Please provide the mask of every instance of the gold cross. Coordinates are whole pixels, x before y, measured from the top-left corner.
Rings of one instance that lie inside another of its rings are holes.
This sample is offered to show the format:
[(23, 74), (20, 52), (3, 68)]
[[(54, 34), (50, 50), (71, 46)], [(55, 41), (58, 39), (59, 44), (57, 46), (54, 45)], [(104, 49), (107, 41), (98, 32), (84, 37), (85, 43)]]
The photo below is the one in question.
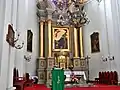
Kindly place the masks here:
[(60, 82), (60, 77), (58, 75), (58, 79), (57, 84), (61, 83)]

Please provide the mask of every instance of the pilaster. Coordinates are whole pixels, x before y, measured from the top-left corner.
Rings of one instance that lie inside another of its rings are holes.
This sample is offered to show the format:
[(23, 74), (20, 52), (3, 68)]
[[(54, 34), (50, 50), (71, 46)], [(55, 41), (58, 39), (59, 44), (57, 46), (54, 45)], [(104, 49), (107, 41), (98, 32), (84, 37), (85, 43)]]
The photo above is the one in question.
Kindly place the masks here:
[(73, 60), (74, 64), (74, 70), (79, 70), (80, 68), (80, 58), (79, 57), (75, 57), (73, 58), (74, 62)]
[(52, 14), (54, 11), (54, 10), (50, 8), (46, 8), (47, 18), (47, 19), (51, 19), (52, 21)]
[(44, 84), (45, 82), (45, 71), (46, 65), (46, 61), (44, 57), (39, 57), (37, 60), (37, 65), (38, 63), (37, 67), (38, 77), (38, 83), (40, 84)]
[(52, 76), (51, 71), (54, 66), (55, 61), (54, 58), (55, 57), (48, 57), (47, 60), (47, 70), (46, 68), (47, 80), (46, 78), (47, 82), (46, 80), (46, 86), (49, 87), (50, 87), (51, 83), (51, 78)]

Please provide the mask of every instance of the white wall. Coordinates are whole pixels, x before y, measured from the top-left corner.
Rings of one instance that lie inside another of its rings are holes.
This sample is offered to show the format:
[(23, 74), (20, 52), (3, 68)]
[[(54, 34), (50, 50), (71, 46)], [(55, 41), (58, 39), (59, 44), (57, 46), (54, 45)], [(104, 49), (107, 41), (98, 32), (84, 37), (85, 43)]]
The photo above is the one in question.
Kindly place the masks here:
[(1, 32), (3, 36), (3, 38), (1, 38), (2, 43), (1, 47), (2, 45), (2, 51), (1, 49), (2, 54), (1, 57), (2, 55), (1, 60), (1, 69), (0, 80), (0, 84), (1, 90), (6, 90), (6, 88), (8, 88), (12, 87), (12, 82), (14, 81), (11, 81), (12, 77), (12, 69), (14, 61), (12, 60), (15, 60), (11, 58), (14, 57), (14, 49), (11, 47), (9, 45), (6, 41), (6, 34), (8, 33), (7, 28), (8, 30), (8, 24), (11, 23), (12, 23), (11, 17), (12, 13), (11, 15), (12, 11), (11, 12), (12, 4), (12, 0), (1, 0), (2, 4), (1, 2), (2, 6), (1, 4), (3, 10), (1, 12), (2, 16), (3, 14), (1, 21), (2, 19), (1, 24), (2, 22), (1, 26), (2, 24), (1, 30), (2, 28), (2, 32)]
[(117, 70), (119, 73), (119, 81), (120, 79), (120, 54), (119, 56), (120, 50), (120, 0), (114, 0), (116, 1), (112, 0), (111, 0), (111, 4), (112, 10), (111, 8), (112, 12), (113, 24), (113, 29), (114, 41), (113, 52), (112, 50), (111, 55), (114, 55), (115, 59), (115, 60), (111, 62), (111, 66), (112, 70)]
[[(2, 8), (6, 6), (4, 6), (5, 4), (5, 2), (1, 0), (0, 1), (0, 41), (2, 41), (3, 37), (3, 32), (2, 28), (3, 30), (4, 21), (4, 17), (5, 11), (4, 13), (5, 9), (4, 11), (5, 7), (4, 9)], [(1, 65), (1, 61), (2, 49), (2, 42), (0, 42), (0, 67)]]
[[(101, 42), (102, 35), (101, 37), (102, 33), (102, 29), (103, 29), (104, 29), (104, 25), (103, 28), (102, 28), (101, 28), (102, 25), (101, 24), (102, 22), (100, 16), (101, 18), (100, 8), (101, 7), (97, 5), (99, 4), (95, 1), (96, 2), (92, 2), (87, 5), (86, 10), (88, 16), (90, 20), (90, 23), (84, 27), (83, 34), (84, 44), (83, 42), (84, 46), (84, 52), (85, 56), (89, 55), (91, 58), (89, 64), (90, 79), (93, 79), (96, 75), (97, 77), (98, 71), (99, 71), (101, 67), (100, 62), (101, 64), (100, 59), (101, 58), (103, 53), (102, 48), (102, 40)], [(100, 43), (99, 41), (100, 45), (100, 52), (96, 53), (91, 53), (91, 44), (90, 35), (94, 32), (99, 32), (99, 37), (100, 35), (99, 39), (100, 37)]]
[[(22, 76), (24, 72), (27, 72), (31, 74), (31, 75), (35, 75), (36, 73), (36, 58), (38, 57), (39, 49), (38, 50), (39, 46), (39, 28), (37, 19), (36, 10), (36, 1), (34, 0), (19, 0), (18, 18), (18, 30), (21, 34), (21, 41), (23, 40), (25, 44), (24, 43), (24, 48), (21, 50), (17, 50), (16, 53), (16, 66), (20, 71), (20, 75)], [(31, 52), (27, 52), (27, 30), (31, 30), (33, 34), (33, 51)], [(31, 60), (30, 62), (26, 62), (24, 58), (24, 55), (31, 55)]]
[[(0, 56), (0, 89), (3, 90), (12, 90), (13, 82), (13, 68), (16, 67), (18, 68), (20, 72), (20, 76), (24, 76), (23, 75), (24, 72), (28, 72), (32, 75), (35, 75), (36, 67), (36, 58), (38, 57), (39, 39), (38, 34), (39, 36), (39, 30), (37, 21), (36, 10), (36, 5), (35, 0), (0, 0), (0, 20)], [(20, 39), (17, 43), (17, 45), (21, 44), (23, 40), (25, 44), (23, 48), (19, 50), (16, 49), (10, 46), (9, 45), (6, 41), (6, 35), (8, 32), (8, 24), (13, 24), (13, 28), (16, 34), (16, 32), (15, 30), (19, 31), (21, 35), (20, 38)], [(32, 57), (31, 61), (30, 62), (26, 64), (24, 59), (24, 55), (28, 52), (26, 52), (27, 46), (26, 48), (27, 40), (27, 29), (31, 29), (33, 33), (33, 52), (31, 53)]]
[[(27, 12), (28, 10), (27, 17), (27, 24), (26, 22), (27, 29), (30, 29), (33, 33), (33, 49), (32, 53), (30, 53), (32, 56), (32, 58), (30, 62), (28, 63), (27, 61), (26, 66), (26, 71), (30, 73), (31, 75), (35, 75), (36, 73), (36, 58), (40, 57), (39, 56), (39, 26), (36, 13), (37, 8), (36, 5), (36, 0), (28, 0), (28, 7)], [(26, 38), (27, 36), (27, 31), (26, 33)], [(27, 50), (27, 47), (24, 49)]]
[[(116, 2), (119, 0), (102, 0), (102, 1), (98, 6), (98, 3), (93, 1), (97, 1), (95, 0), (92, 1), (94, 2), (89, 3), (87, 6), (86, 10), (89, 17), (91, 21), (89, 24), (90, 25), (85, 26), (84, 29), (83, 33), (85, 34), (83, 35), (84, 41), (84, 50), (85, 56), (88, 55), (92, 56), (91, 57), (90, 62), (90, 79), (93, 79), (98, 76), (98, 72), (100, 71), (117, 70), (118, 74), (120, 71), (118, 68), (120, 68), (119, 58), (119, 54), (118, 54), (120, 50), (120, 44), (119, 37), (120, 39), (119, 29), (120, 31), (119, 22), (119, 17), (120, 13), (118, 13), (120, 9), (120, 6), (116, 11), (117, 5), (118, 7), (117, 3), (120, 4), (120, 3)], [(100, 35), (100, 52), (98, 53), (91, 53), (90, 35), (91, 33), (98, 31)], [(115, 56), (115, 60), (113, 61), (109, 61), (108, 56), (108, 55), (113, 56)], [(102, 55), (105, 59), (106, 57), (108, 60), (107, 62), (103, 62), (102, 59)]]
[[(35, 75), (36, 69), (36, 58), (38, 57), (39, 45), (39, 30), (37, 21), (36, 10), (36, 1), (34, 0), (0, 0), (0, 7), (2, 7), (2, 9), (0, 8), (0, 35), (0, 46), (0, 61), (0, 86), (1, 90), (6, 90), (7, 87), (9, 89), (7, 90), (11, 90), (13, 79), (12, 76), (13, 72), (13, 68), (16, 67), (18, 68), (20, 72), (20, 76), (24, 76), (23, 75), (24, 72), (28, 72), (32, 75)], [(91, 21), (89, 25), (85, 26), (83, 33), (84, 43), (84, 50), (85, 56), (89, 55), (91, 56), (90, 65), (90, 79), (92, 79), (97, 76), (99, 71), (112, 70), (117, 70), (120, 74), (120, 64), (119, 60), (120, 42), (119, 40), (120, 36), (120, 25), (119, 27), (120, 21), (119, 23), (120, 17), (120, 1), (118, 0), (103, 0), (100, 4), (99, 6), (97, 2), (92, 2), (88, 4), (86, 9), (89, 17)], [(17, 29), (20, 33), (21, 34), (19, 42), (16, 44), (21, 44), (23, 40), (25, 42), (24, 46), (21, 50), (17, 50), (9, 45), (6, 41), (7, 27), (8, 29), (7, 24), (12, 23), (15, 31)], [(100, 35), (100, 52), (98, 53), (91, 53), (90, 39), (90, 35), (96, 31), (98, 31)], [(33, 51), (34, 52), (30, 53), (26, 51), (27, 47), (27, 29), (31, 29), (33, 33)], [(109, 61), (105, 62), (104, 63), (101, 59), (102, 56), (107, 57), (109, 56), (107, 55), (115, 56), (115, 60), (110, 63)], [(29, 54), (33, 57), (32, 58), (30, 62), (26, 62), (24, 59), (24, 55), (25, 55)], [(18, 8), (18, 15), (17, 12), (17, 6)]]

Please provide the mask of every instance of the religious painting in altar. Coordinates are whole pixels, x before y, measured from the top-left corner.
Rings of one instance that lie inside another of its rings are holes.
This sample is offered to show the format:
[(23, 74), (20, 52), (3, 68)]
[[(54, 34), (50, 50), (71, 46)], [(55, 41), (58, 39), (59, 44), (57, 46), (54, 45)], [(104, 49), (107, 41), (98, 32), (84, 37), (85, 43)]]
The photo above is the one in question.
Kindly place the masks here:
[(58, 51), (62, 50), (65, 51), (69, 51), (69, 28), (65, 28), (61, 27), (59, 28), (55, 27), (57, 28), (53, 28), (53, 51)]
[(99, 33), (97, 32), (92, 32), (94, 33), (90, 35), (91, 39), (91, 53), (100, 52), (99, 39)]

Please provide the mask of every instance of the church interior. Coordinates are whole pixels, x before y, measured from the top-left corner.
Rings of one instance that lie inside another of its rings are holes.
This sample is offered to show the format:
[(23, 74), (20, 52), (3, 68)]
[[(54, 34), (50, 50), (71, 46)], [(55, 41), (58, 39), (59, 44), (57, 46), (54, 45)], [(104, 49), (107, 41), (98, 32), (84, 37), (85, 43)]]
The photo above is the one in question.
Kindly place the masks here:
[(120, 59), (119, 55), (120, 49), (120, 4), (120, 0), (0, 0), (0, 62), (0, 90), (41, 90), (39, 89), (47, 90), (89, 90), (114, 90), (120, 90)]

